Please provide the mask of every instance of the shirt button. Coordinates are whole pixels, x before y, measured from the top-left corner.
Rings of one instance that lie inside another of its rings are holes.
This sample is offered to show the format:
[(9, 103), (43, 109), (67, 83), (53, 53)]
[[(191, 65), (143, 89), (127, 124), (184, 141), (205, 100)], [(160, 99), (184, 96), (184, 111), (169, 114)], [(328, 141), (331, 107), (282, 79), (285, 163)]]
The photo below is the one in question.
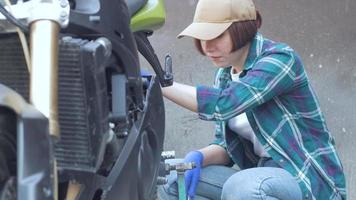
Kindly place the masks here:
[(282, 159), (279, 160), (280, 164), (281, 163), (285, 161)]
[(309, 198), (309, 194), (306, 194), (305, 197), (305, 199), (308, 199)]

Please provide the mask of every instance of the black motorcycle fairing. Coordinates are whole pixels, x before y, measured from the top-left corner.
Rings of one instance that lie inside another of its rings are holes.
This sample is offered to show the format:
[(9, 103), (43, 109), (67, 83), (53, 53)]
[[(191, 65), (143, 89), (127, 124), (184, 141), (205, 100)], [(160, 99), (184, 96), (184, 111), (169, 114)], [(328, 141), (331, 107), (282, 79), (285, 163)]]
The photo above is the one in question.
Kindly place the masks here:
[(79, 13), (88, 14), (93, 14), (97, 13), (100, 9), (100, 4), (99, 0), (69, 0), (69, 1), (73, 6), (70, 8), (72, 9)]
[(53, 183), (53, 150), (51, 140), (48, 131), (48, 119), (45, 117), (31, 105), (26, 103), (24, 99), (15, 91), (1, 84), (0, 85), (0, 106), (13, 110), (17, 115), (17, 136), (17, 172), (17, 193), (18, 199), (35, 200), (41, 199), (45, 200), (49, 200), (53, 199), (54, 192), (52, 187)]
[(130, 133), (119, 157), (114, 166), (111, 174), (110, 174), (106, 183), (106, 188), (113, 183), (111, 190), (104, 192), (107, 194), (108, 200), (114, 200), (118, 198), (123, 199), (137, 200), (146, 199), (153, 199), (155, 192), (160, 160), (161, 158), (160, 152), (163, 150), (164, 134), (165, 129), (164, 124), (165, 120), (165, 116), (163, 99), (158, 78), (153, 76), (150, 81), (150, 85), (147, 91), (146, 102), (142, 118), (133, 129), (134, 132)]
[(18, 192), (18, 199), (37, 200), (39, 199), (44, 200), (51, 200), (54, 198), (53, 183), (54, 185), (53, 172), (54, 161), (53, 152), (53, 145), (52, 145), (48, 130), (48, 119), (45, 117), (38, 111), (32, 107), (29, 107), (21, 116), (18, 123), (18, 163), (17, 167), (19, 173), (17, 174), (18, 186), (17, 190)]
[(114, 200), (121, 199), (126, 200), (150, 200), (154, 199), (156, 188), (156, 177), (158, 176), (159, 164), (161, 157), (160, 153), (163, 149), (164, 135), (164, 127), (162, 123), (165, 119), (163, 99), (158, 79), (153, 77), (149, 83), (149, 87), (147, 90), (146, 102), (142, 117), (135, 123), (127, 137), (123, 143), (120, 154), (111, 171), (107, 176), (93, 173), (66, 170), (62, 176), (73, 176), (74, 173), (76, 178), (80, 183), (85, 186), (80, 193), (78, 200), (83, 200), (92, 199), (97, 196), (97, 199)]

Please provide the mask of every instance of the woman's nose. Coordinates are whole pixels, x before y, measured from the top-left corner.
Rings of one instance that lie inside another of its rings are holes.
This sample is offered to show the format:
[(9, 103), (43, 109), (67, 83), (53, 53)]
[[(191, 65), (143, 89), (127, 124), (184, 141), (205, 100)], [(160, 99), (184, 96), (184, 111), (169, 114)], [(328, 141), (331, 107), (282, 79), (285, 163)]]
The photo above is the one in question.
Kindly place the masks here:
[(214, 44), (212, 40), (201, 40), (201, 44), (204, 51), (209, 52), (213, 51), (214, 47)]

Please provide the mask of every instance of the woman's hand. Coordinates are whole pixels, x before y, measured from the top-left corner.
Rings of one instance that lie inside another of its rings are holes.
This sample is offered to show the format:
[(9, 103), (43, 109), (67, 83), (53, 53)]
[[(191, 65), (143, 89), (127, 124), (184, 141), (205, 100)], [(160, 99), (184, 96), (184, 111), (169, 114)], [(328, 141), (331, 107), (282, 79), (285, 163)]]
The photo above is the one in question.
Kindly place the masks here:
[(194, 162), (196, 166), (194, 169), (186, 171), (185, 176), (185, 181), (186, 191), (188, 196), (193, 199), (195, 195), (197, 186), (200, 178), (200, 174), (202, 167), (210, 165), (226, 165), (230, 163), (231, 161), (229, 157), (224, 148), (218, 145), (210, 145), (208, 146), (203, 148), (197, 151), (192, 151), (187, 154), (184, 159), (184, 163)]
[(184, 161), (185, 163), (194, 162), (195, 164), (195, 168), (191, 170), (186, 171), (185, 174), (185, 186), (187, 194), (189, 198), (194, 199), (196, 188), (198, 184), (200, 178), (200, 174), (202, 165), (204, 158), (203, 154), (199, 151), (191, 151), (185, 156)]

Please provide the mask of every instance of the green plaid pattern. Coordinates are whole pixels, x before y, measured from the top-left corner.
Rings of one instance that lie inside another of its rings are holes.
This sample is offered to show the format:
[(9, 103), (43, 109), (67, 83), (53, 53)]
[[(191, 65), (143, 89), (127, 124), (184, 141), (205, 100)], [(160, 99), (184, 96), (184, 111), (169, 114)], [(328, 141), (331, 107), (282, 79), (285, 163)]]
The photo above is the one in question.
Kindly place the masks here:
[(345, 179), (342, 165), (334, 147), (334, 140), (327, 127), (317, 99), (306, 74), (302, 61), (295, 51), (285, 44), (274, 42), (265, 38), (258, 32), (252, 43), (243, 71), (240, 75), (239, 82), (231, 81), (230, 73), (231, 67), (221, 68), (216, 73), (214, 87), (197, 86), (197, 96), (199, 117), (204, 120), (216, 120), (215, 139), (213, 143), (223, 146), (227, 151), (233, 161), (242, 169), (255, 167), (259, 159), (254, 153), (252, 143), (240, 137), (229, 129), (227, 121), (245, 111), (251, 126), (259, 140), (271, 157), (294, 176), (301, 188), (305, 199), (321, 200), (334, 199), (346, 199)]

